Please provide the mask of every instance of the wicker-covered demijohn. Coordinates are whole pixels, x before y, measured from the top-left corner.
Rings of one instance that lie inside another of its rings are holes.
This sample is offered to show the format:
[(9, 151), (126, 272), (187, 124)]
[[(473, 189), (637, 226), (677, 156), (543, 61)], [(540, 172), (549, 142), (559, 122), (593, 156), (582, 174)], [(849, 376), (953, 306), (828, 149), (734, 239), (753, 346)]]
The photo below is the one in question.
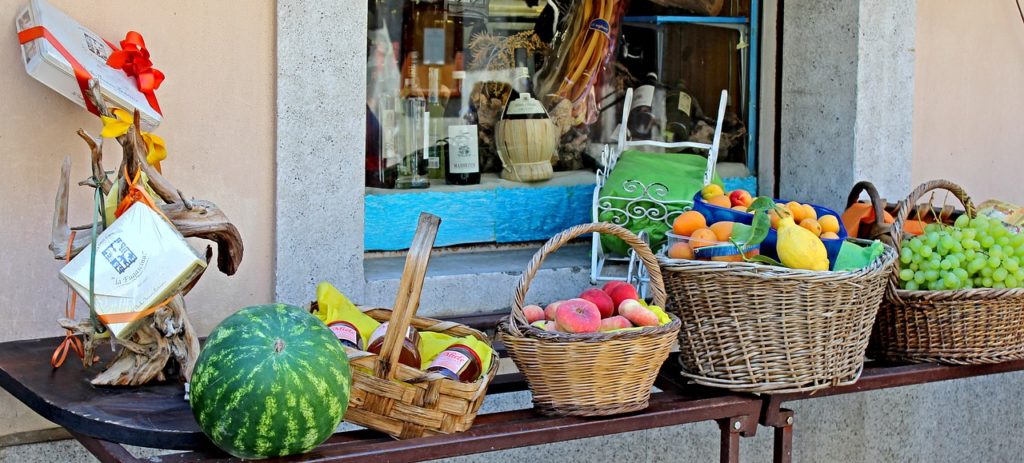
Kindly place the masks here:
[(659, 254), (668, 295), (668, 307), (682, 322), (679, 357), (684, 375), (697, 384), (749, 392), (781, 392), (806, 391), (856, 382), (862, 370), (871, 328), (882, 299), (887, 278), (897, 253), (886, 245), (883, 254), (866, 268), (855, 271), (808, 271), (756, 264), (669, 259)]
[[(876, 323), (872, 353), (890, 361), (913, 362), (936, 362), (950, 364), (974, 364), (995, 363), (1024, 358), (1024, 288), (995, 289), (983, 288), (933, 291), (900, 289), (897, 266), (890, 272), (885, 298)], [(898, 248), (901, 244), (903, 225), (914, 205), (932, 190), (941, 189), (953, 193), (965, 207), (965, 213), (973, 219), (976, 212), (972, 201), (960, 186), (945, 180), (934, 180), (920, 185), (899, 206), (894, 223), (890, 230), (892, 240)]]
[(470, 383), (459, 382), (398, 363), (399, 355), (408, 325), (418, 330), (438, 332), (460, 337), (473, 336), (486, 343), (490, 342), (484, 334), (467, 326), (451, 322), (415, 317), (428, 260), (440, 220), (435, 215), (421, 214), (419, 224), (407, 257), (394, 309), (363, 309), (366, 314), (380, 322), (390, 322), (380, 355), (348, 348), (353, 377), (349, 407), (344, 420), (402, 438), (409, 438), (464, 431), (469, 429), (484, 399), (487, 387), (497, 371), (498, 357), (492, 355), (489, 369), (477, 381)]
[(545, 331), (528, 324), (522, 310), (529, 286), (546, 257), (574, 238), (594, 232), (609, 234), (619, 237), (633, 248), (648, 270), (654, 305), (665, 307), (665, 291), (656, 259), (646, 243), (624, 228), (609, 223), (592, 223), (572, 227), (551, 238), (532, 258), (517, 285), (510, 319), (499, 324), (498, 330), (509, 354), (520, 371), (524, 374), (532, 392), (534, 406), (540, 412), (551, 415), (592, 416), (610, 415), (647, 409), (652, 386), (675, 341), (679, 328), (679, 320), (670, 315), (670, 323), (659, 326), (603, 333), (575, 334)]

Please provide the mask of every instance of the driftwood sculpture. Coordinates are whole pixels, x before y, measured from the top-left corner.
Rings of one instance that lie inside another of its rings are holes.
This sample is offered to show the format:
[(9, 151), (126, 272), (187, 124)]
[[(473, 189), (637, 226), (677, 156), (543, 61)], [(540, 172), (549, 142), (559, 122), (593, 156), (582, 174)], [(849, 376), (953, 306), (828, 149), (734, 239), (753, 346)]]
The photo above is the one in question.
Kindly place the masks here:
[[(199, 351), (198, 336), (188, 318), (183, 297), (199, 281), (200, 273), (172, 301), (149, 316), (146, 322), (126, 340), (104, 335), (102, 327), (96, 326), (91, 318), (79, 320), (61, 319), (57, 322), (64, 328), (84, 337), (84, 366), (89, 367), (97, 361), (96, 347), (109, 342), (120, 347), (110, 365), (91, 382), (95, 385), (140, 385), (154, 380), (159, 381), (178, 375), (183, 382), (189, 379)], [(136, 110), (133, 125), (126, 134), (116, 139), (123, 149), (123, 158), (114, 180), (109, 179), (102, 165), (103, 139), (93, 137), (83, 130), (77, 132), (91, 150), (92, 176), (78, 185), (100, 189), (105, 197), (117, 183), (120, 201), (128, 190), (125, 175), (133, 176), (140, 169), (148, 176), (149, 185), (159, 198), (153, 198), (182, 236), (207, 239), (217, 244), (217, 268), (226, 275), (235, 274), (243, 254), (243, 244), (238, 230), (215, 204), (201, 200), (189, 200), (152, 166), (146, 162), (147, 148), (141, 136), (140, 117)], [(68, 208), (71, 159), (65, 158), (56, 197), (50, 248), (56, 259), (66, 260), (72, 228), (68, 224)], [(95, 81), (90, 81), (89, 96), (103, 116), (113, 117), (100, 96)], [(89, 245), (92, 233), (77, 232), (70, 247), (72, 257)], [(213, 252), (208, 245), (205, 259), (210, 262)], [(88, 231), (92, 224), (74, 228), (79, 231)]]

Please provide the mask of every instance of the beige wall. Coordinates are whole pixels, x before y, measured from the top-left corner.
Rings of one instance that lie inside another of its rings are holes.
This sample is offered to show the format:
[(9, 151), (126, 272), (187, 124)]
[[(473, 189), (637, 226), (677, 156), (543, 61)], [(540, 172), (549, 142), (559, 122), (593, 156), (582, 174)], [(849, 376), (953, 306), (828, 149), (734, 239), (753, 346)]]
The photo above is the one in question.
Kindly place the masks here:
[[(162, 164), (166, 176), (188, 195), (217, 202), (240, 229), (245, 245), (245, 255), (238, 274), (229, 278), (211, 269), (187, 299), (188, 311), (201, 332), (207, 332), (230, 312), (244, 305), (269, 301), (272, 293), (273, 197), (275, 138), (275, 2), (268, 0), (170, 1), (50, 0), (53, 4), (109, 40), (117, 42), (129, 28), (142, 32), (156, 64), (168, 77), (157, 93), (167, 120), (155, 131), (166, 139), (170, 157)], [(72, 155), (74, 183), (88, 176), (88, 151), (74, 132), (81, 127), (97, 135), (101, 127), (98, 119), (25, 74), (14, 32), (14, 18), (26, 0), (0, 1), (0, 115), (0, 155), (5, 167), (0, 186), (0, 245), (4, 262), (0, 267), (0, 341), (60, 335), (55, 319), (62, 314), (65, 292), (56, 275), (61, 265), (47, 249), (55, 189), (63, 156)], [(46, 423), (0, 391), (0, 435), (42, 427)], [(72, 189), (71, 221), (78, 225), (90, 221), (88, 206), (92, 196), (84, 187)], [(109, 143), (105, 164), (108, 169), (116, 168), (121, 153), (116, 143)], [(38, 358), (39, 368), (49, 368), (46, 358)], [(71, 360), (62, 368), (82, 368)]]
[(975, 201), (997, 198), (1024, 205), (1024, 98), (1024, 27), (1013, 0), (920, 0), (918, 6), (916, 48), (913, 168), (912, 177), (915, 184), (934, 178), (947, 178), (963, 185)]

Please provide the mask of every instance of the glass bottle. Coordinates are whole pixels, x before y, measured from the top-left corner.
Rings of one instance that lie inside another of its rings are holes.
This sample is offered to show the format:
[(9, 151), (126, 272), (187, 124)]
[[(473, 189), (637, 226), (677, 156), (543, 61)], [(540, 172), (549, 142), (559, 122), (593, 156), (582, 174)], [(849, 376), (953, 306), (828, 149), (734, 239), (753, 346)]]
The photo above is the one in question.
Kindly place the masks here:
[(670, 142), (681, 142), (689, 140), (690, 135), (694, 128), (694, 122), (691, 116), (693, 104), (692, 98), (685, 90), (685, 86), (684, 81), (680, 80), (675, 88), (670, 89), (666, 95), (666, 124), (664, 132), (665, 141)]
[[(407, 331), (399, 357), (399, 363), (418, 369), (421, 369), (421, 359), (419, 351), (420, 336), (417, 330), (410, 326)], [(378, 326), (371, 335), (368, 341), (366, 351), (379, 355), (381, 351), (389, 323), (385, 322)]]
[(379, 97), (377, 116), (378, 124), (377, 163), (377, 169), (373, 174), (373, 182), (368, 182), (368, 186), (373, 186), (383, 188), (395, 188), (398, 165), (401, 159), (398, 151), (397, 142), (399, 135), (397, 114), (395, 106), (395, 99), (393, 95), (384, 94)]
[(426, 371), (438, 373), (446, 377), (455, 381), (466, 382), (474, 382), (479, 378), (482, 372), (482, 363), (478, 355), (474, 350), (463, 344), (454, 344), (443, 351), (432, 361)]
[[(476, 124), (466, 124), (464, 125), (452, 125), (447, 128), (448, 139), (444, 170), (446, 184), (455, 185), (468, 185), (479, 184), (481, 179), (479, 153), (479, 135)], [(466, 95), (465, 89), (460, 88), (460, 94)], [(461, 84), (464, 79), (457, 79)]]
[(428, 153), (426, 108), (425, 99), (418, 97), (409, 97), (404, 100), (405, 111), (403, 129), (404, 133), (403, 139), (403, 157), (395, 187), (401, 189), (429, 188), (429, 181), (421, 172), (425, 166), (425, 157)]
[(656, 73), (651, 72), (646, 75), (642, 84), (634, 90), (631, 108), (629, 113), (627, 126), (632, 139), (637, 140), (650, 140), (654, 134), (654, 130), (657, 125), (657, 121), (652, 109), (653, 103), (658, 77)]
[(428, 96), (427, 109), (429, 120), (428, 177), (432, 179), (445, 179), (445, 152), (448, 144), (444, 141), (447, 137), (444, 119), (445, 108), (440, 99), (439, 77), (440, 71), (438, 67), (430, 67), (428, 73)]

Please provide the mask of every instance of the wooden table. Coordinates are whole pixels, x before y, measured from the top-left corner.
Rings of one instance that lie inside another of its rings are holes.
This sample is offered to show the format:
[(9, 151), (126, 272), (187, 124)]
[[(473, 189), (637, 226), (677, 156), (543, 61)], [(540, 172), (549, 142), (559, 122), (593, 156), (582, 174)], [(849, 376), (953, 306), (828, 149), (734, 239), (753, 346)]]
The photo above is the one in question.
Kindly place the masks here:
[[(233, 460), (215, 448), (200, 430), (183, 395), (183, 387), (176, 383), (129, 388), (96, 388), (87, 383), (96, 371), (85, 371), (74, 360), (55, 372), (46, 362), (59, 338), (0, 343), (0, 385), (42, 416), (65, 428), (101, 461), (139, 462), (121, 444), (189, 451), (184, 453), (155, 457), (147, 461)], [(281, 461), (396, 462), (419, 461), (634, 431), (704, 421), (717, 421), (720, 427), (721, 461), (739, 462), (739, 437), (755, 434), (763, 400), (750, 395), (730, 394), (703, 388), (676, 389), (671, 382), (658, 381), (667, 390), (653, 394), (649, 408), (641, 412), (605, 418), (546, 417), (527, 409), (480, 415), (470, 430), (459, 434), (402, 440), (395, 440), (378, 432), (363, 430), (338, 433), (312, 452)], [(498, 376), (489, 389), (490, 394), (525, 390), (527, 386), (520, 374)]]
[[(704, 421), (716, 421), (720, 427), (721, 462), (739, 462), (739, 437), (754, 435), (758, 424), (774, 428), (774, 462), (790, 462), (795, 412), (782, 406), (788, 402), (931, 382), (1024, 370), (1024, 360), (988, 365), (965, 366), (868, 364), (857, 384), (804, 393), (754, 395), (733, 393), (686, 384), (674, 355), (665, 364), (656, 384), (661, 391), (652, 395), (650, 408), (641, 412), (605, 418), (544, 417), (529, 409), (479, 415), (469, 432), (399, 441), (373, 431), (363, 430), (338, 433), (312, 452), (281, 461), (389, 462), (411, 462), (585, 438)], [(176, 383), (130, 388), (94, 388), (87, 381), (96, 372), (83, 370), (74, 360), (55, 372), (45, 363), (60, 339), (56, 338), (0, 343), (0, 385), (45, 418), (64, 427), (101, 461), (139, 462), (121, 444), (187, 451), (182, 453), (154, 457), (144, 461), (175, 462), (202, 459), (226, 461), (234, 460), (217, 450), (200, 431), (183, 396), (183, 387)], [(487, 393), (491, 394), (519, 391), (528, 387), (520, 374), (498, 375)]]

